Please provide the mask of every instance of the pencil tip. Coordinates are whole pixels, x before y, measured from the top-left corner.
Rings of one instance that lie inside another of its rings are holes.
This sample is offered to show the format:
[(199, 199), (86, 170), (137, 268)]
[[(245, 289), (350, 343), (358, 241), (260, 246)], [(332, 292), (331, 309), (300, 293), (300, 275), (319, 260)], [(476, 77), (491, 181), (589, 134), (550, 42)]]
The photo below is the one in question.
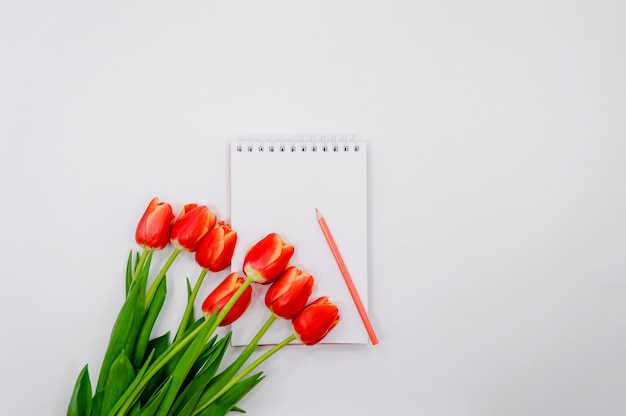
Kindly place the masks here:
[(322, 218), (322, 215), (320, 211), (316, 208), (315, 207), (317, 217), (318, 219)]

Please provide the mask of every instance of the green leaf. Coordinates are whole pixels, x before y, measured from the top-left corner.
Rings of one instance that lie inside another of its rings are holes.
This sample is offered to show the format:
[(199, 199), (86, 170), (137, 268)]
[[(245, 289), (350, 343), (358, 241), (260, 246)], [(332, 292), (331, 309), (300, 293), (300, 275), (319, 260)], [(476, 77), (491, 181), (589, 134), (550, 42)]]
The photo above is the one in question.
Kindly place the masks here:
[[(108, 413), (108, 416), (114, 416), (124, 403), (130, 396), (139, 383), (146, 372), (153, 358), (153, 354), (152, 352), (146, 360), (143, 366), (137, 373), (133, 381), (127, 388), (122, 395)], [(101, 413), (95, 414), (94, 412), (94, 416)]]
[(88, 416), (91, 414), (92, 406), (92, 389), (88, 371), (88, 366), (86, 365), (81, 371), (77, 379), (73, 393), (68, 408), (67, 416)]
[[(182, 338), (184, 338), (194, 331), (199, 326), (208, 319), (213, 320), (214, 320), (216, 314), (213, 314), (215, 315), (209, 318), (205, 318), (204, 316), (199, 318), (188, 327), (185, 331)], [(207, 324), (211, 326), (211, 323)]]
[(166, 284), (166, 279), (164, 278), (161, 282), (149, 307), (136, 340), (135, 348), (133, 352), (133, 357), (132, 362), (135, 367), (140, 367), (143, 359), (144, 359), (152, 330), (164, 303), (167, 291)]
[(140, 403), (135, 403), (135, 404), (129, 411), (127, 415), (128, 416), (136, 416), (140, 413), (141, 409)]
[(168, 332), (158, 337), (151, 339), (148, 343), (147, 351), (151, 351), (154, 350), (154, 358), (158, 357), (168, 348), (169, 344), (170, 332)]
[[(146, 403), (150, 398), (163, 383), (167, 377), (167, 374), (164, 368), (159, 371), (150, 379), (141, 396), (141, 402)], [(150, 341), (147, 348), (154, 356), (155, 360), (165, 352), (169, 346), (169, 340), (170, 334), (168, 331), (167, 333)]]
[[(188, 321), (183, 324), (185, 325), (185, 329), (190, 327), (194, 322), (195, 312), (193, 306), (192, 306), (190, 315), (189, 316), (187, 320)], [(190, 301), (192, 293), (192, 289), (189, 278), (186, 279), (187, 286), (187, 290), (188, 294), (187, 298), (188, 302)]]
[[(191, 334), (187, 338), (180, 341), (173, 342), (150, 367), (148, 374), (139, 382), (138, 387), (129, 394), (119, 406), (118, 411), (124, 411), (120, 414), (126, 414), (128, 409), (139, 399), (148, 383), (169, 361), (177, 352), (187, 350), (189, 346), (195, 342), (203, 342), (208, 339), (211, 332), (216, 325), (215, 313)], [(175, 395), (179, 388), (177, 385), (174, 390), (170, 385), (167, 394), (171, 391)], [(172, 384), (177, 380), (173, 377)], [(167, 395), (163, 400), (167, 400)], [(167, 406), (171, 406), (171, 401)], [(164, 408), (162, 403), (161, 408)]]
[(125, 281), (125, 286), (126, 290), (125, 291), (125, 295), (128, 296), (132, 280), (133, 273), (132, 260), (132, 256), (133, 252), (131, 249), (127, 260), (126, 272)]
[[(106, 381), (110, 371), (113, 362), (126, 347), (129, 343), (135, 341), (130, 339), (133, 331), (133, 327), (138, 319), (137, 312), (139, 302), (139, 307), (143, 307), (143, 292), (140, 297), (141, 285), (136, 284), (132, 284), (129, 294), (120, 311), (111, 333), (109, 344), (105, 353), (98, 380), (96, 390), (96, 395), (94, 399), (94, 415), (101, 415), (101, 401), (105, 387)], [(141, 298), (140, 302), (137, 301)]]
[(135, 282), (131, 282), (129, 294), (121, 309), (115, 322), (104, 358), (97, 384), (96, 391), (96, 395), (97, 399), (94, 404), (95, 414), (100, 414), (100, 400), (110, 369), (111, 364), (120, 354), (122, 350), (126, 351), (128, 355), (132, 355), (137, 337), (143, 321), (143, 317), (145, 313), (145, 290), (147, 278), (153, 252), (149, 252), (139, 277)]
[[(147, 384), (141, 397), (141, 401), (144, 403), (150, 399), (150, 397), (163, 382), (174, 370), (179, 359), (184, 349), (177, 355), (170, 359), (167, 364), (154, 375)], [(171, 346), (169, 342), (170, 333), (168, 332), (167, 334), (152, 340), (148, 344), (148, 351), (155, 349), (154, 354), (155, 359), (165, 353)], [(185, 334), (186, 335), (198, 327), (204, 320), (204, 318), (200, 318), (189, 328)]]
[(205, 388), (219, 368), (222, 359), (229, 345), (231, 333), (228, 333), (225, 337), (221, 339), (197, 360), (203, 363), (202, 369), (189, 382), (177, 399), (171, 409), (169, 415), (176, 416), (186, 416), (192, 413)]
[[(131, 286), (137, 285), (138, 291), (135, 307), (135, 315), (130, 329), (127, 335), (127, 342), (124, 348), (126, 351), (129, 357), (133, 357), (135, 348), (138, 341), (138, 337), (142, 328), (144, 322), (144, 318), (146, 314), (145, 295), (148, 276), (152, 256), (152, 252), (149, 252), (136, 282), (132, 283)], [(136, 368), (140, 367), (141, 363), (137, 363)], [(145, 354), (145, 348), (142, 354)]]
[(218, 358), (220, 362), (224, 352), (217, 352), (222, 355), (214, 356), (218, 348), (223, 348), (225, 353), (227, 345), (230, 340), (232, 332), (231, 334), (230, 332), (216, 344), (214, 345), (217, 338), (216, 334), (210, 341), (206, 343), (201, 353), (190, 371), (190, 375), (194, 376), (198, 374), (202, 368), (202, 372), (206, 371), (208, 365), (211, 365), (212, 362)]
[(172, 382), (167, 391), (157, 415), (162, 416), (167, 415), (177, 396), (180, 389), (188, 375), (191, 368), (202, 351), (206, 341), (211, 334), (217, 314), (215, 312), (187, 348), (182, 356), (179, 360), (172, 374)]
[(259, 383), (264, 379), (263, 372), (259, 372), (239, 382), (232, 387), (225, 393), (198, 414), (198, 416), (222, 416), (234, 409), (236, 404), (250, 391)]
[(106, 415), (123, 394), (135, 378), (135, 370), (124, 350), (120, 355), (113, 363), (109, 372), (105, 386), (102, 407), (102, 413)]
[(187, 396), (186, 400), (180, 403), (182, 407), (175, 410), (172, 408), (168, 414), (168, 416), (191, 416), (194, 411), (198, 401), (202, 393), (202, 389), (198, 389), (198, 390), (191, 392), (191, 395)]
[[(165, 371), (168, 375), (172, 374), (178, 363), (178, 362), (186, 350), (187, 349), (182, 349), (181, 351), (169, 360), (165, 367)], [(187, 329), (183, 335), (183, 339), (192, 332), (206, 320), (203, 316), (196, 321)]]
[(258, 344), (251, 344), (244, 349), (236, 360), (232, 362), (229, 366), (218, 375), (211, 380), (200, 400), (201, 404), (207, 402), (227, 385), (255, 350)]
[(151, 397), (146, 404), (138, 414), (138, 416), (153, 416), (158, 409), (161, 403), (164, 396), (164, 392), (166, 391), (171, 381), (171, 377), (168, 377), (167, 379), (158, 389)]

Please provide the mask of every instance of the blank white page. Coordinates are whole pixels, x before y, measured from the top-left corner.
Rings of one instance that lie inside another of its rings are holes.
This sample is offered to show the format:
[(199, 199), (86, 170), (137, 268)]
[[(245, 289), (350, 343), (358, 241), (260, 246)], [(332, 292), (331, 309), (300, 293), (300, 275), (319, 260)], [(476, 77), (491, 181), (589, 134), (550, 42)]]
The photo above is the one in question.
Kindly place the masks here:
[[(234, 141), (231, 146), (231, 225), (238, 235), (238, 243), (233, 257), (232, 270), (242, 274), (243, 259), (248, 248), (268, 234), (278, 232), (286, 243), (294, 245), (295, 251), (290, 263), (312, 275), (316, 281), (310, 301), (325, 295), (338, 306), (341, 320), (322, 342), (327, 343), (368, 343), (367, 333), (328, 244), (317, 221), (316, 208), (323, 214), (344, 260), (365, 307), (368, 301), (367, 246), (367, 163), (365, 143), (352, 141)], [(232, 345), (247, 345), (270, 315), (264, 303), (265, 294), (270, 285), (253, 284), (253, 299), (249, 309), (239, 320), (232, 324)], [(261, 340), (261, 344), (276, 344), (293, 333), (291, 322), (279, 318)]]

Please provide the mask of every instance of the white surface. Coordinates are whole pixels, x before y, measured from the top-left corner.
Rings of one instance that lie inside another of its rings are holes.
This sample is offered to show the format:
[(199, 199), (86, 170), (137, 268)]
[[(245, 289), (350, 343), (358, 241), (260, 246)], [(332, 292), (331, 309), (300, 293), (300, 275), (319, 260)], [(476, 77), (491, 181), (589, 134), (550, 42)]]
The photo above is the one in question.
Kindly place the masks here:
[[(365, 142), (351, 142), (345, 137), (342, 145), (331, 137), (317, 139), (317, 151), (313, 151), (313, 142), (302, 142), (300, 138), (286, 138), (282, 145), (285, 151), (280, 151), (282, 143), (250, 141), (242, 146), (239, 140), (232, 142), (230, 150), (231, 169), (230, 174), (230, 211), (232, 227), (238, 232), (238, 243), (232, 261), (232, 270), (242, 274), (242, 265), (248, 248), (271, 232), (277, 232), (286, 243), (294, 245), (294, 253), (289, 263), (312, 275), (315, 281), (310, 301), (325, 296), (339, 308), (341, 319), (335, 328), (324, 338), (323, 343), (369, 343), (368, 336), (357, 309), (317, 220), (316, 207), (324, 215), (356, 288), (366, 309), (368, 304), (367, 178), (367, 146)], [(253, 296), (259, 300), (252, 302), (249, 311), (232, 325), (232, 345), (247, 345), (271, 314), (263, 303), (269, 285), (253, 285)], [(282, 319), (276, 321), (260, 341), (264, 344), (278, 344), (294, 332), (290, 321)], [(258, 151), (259, 146), (263, 146), (264, 151)], [(274, 144), (275, 151), (269, 151)]]
[[(95, 374), (123, 291), (121, 277), (137, 219), (154, 194), (180, 207), (185, 202), (206, 202), (221, 216), (228, 212), (228, 141), (240, 132), (355, 132), (368, 143), (369, 167), (370, 313), (381, 344), (288, 349), (262, 367), (269, 376), (240, 404), (253, 415), (379, 414), (488, 416), (567, 415), (620, 416), (626, 414), (626, 71), (626, 7), (623, 1), (528, 1), (524, 2), (456, 1), (295, 1), (91, 2), (4, 2), (0, 14), (0, 175), (2, 232), (0, 278), (0, 313), (3, 333), (0, 360), (0, 415), (64, 415), (75, 377), (86, 362)], [(182, 261), (173, 272), (181, 279), (189, 265)], [(185, 291), (171, 284), (172, 300)]]

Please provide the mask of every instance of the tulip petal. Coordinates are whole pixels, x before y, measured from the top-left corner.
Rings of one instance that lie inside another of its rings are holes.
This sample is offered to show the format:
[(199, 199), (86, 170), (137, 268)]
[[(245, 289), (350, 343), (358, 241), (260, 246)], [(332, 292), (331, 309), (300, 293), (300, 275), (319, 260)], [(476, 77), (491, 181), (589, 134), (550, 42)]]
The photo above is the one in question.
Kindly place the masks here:
[[(216, 236), (210, 239), (209, 244), (207, 251), (208, 255), (207, 256), (210, 260), (211, 263), (215, 261), (219, 255), (223, 252), (225, 244), (222, 236)], [(213, 234), (224, 234), (218, 231)], [(220, 230), (219, 228), (213, 230)]]
[(170, 230), (174, 216), (170, 205), (166, 203), (161, 203), (156, 197), (152, 199), (143, 215), (138, 223), (135, 235), (136, 242), (141, 246), (145, 248), (156, 249), (161, 249), (165, 247), (169, 240)]
[(292, 319), (298, 315), (304, 308), (313, 290), (314, 281), (314, 277), (303, 271), (298, 269), (294, 266), (290, 266), (283, 272), (266, 293), (265, 300), (266, 306), (276, 315), (286, 319)]
[[(217, 310), (222, 309), (243, 284), (245, 279), (239, 277), (236, 271), (225, 278), (206, 298), (202, 305), (202, 309), (205, 315), (213, 313)], [(224, 317), (220, 323), (220, 326), (228, 325), (240, 317), (247, 309), (251, 302), (252, 292), (251, 286), (247, 286), (244, 291)]]
[[(248, 308), (251, 302), (252, 296), (252, 287), (248, 286), (240, 297), (230, 310), (226, 315), (220, 324), (220, 326), (224, 326), (229, 325), (239, 318)], [(226, 302), (221, 306), (223, 307)]]
[(266, 294), (265, 300), (268, 307), (277, 299), (284, 295), (290, 288), (297, 274), (297, 269), (295, 266), (291, 266), (286, 269), (272, 285), (268, 290)]
[(278, 315), (286, 319), (293, 319), (303, 310), (312, 292), (313, 286), (313, 279), (309, 276), (310, 278), (299, 279), (292, 285), (290, 292), (291, 296), (285, 295), (277, 299), (272, 306), (272, 311)]
[(282, 247), (282, 242), (278, 234), (273, 233), (268, 235), (251, 248), (247, 255), (252, 266), (260, 265), (263, 266), (274, 261), (280, 254)]
[(200, 241), (209, 231), (215, 225), (215, 215), (211, 213), (205, 205), (199, 206), (195, 204), (188, 204), (182, 211), (178, 218), (172, 226), (170, 239), (173, 245), (178, 249), (193, 252), (196, 250)]
[(285, 269), (291, 258), (293, 254), (294, 250), (294, 245), (284, 245), (282, 251), (281, 249), (280, 255), (274, 262), (270, 264), (262, 271), (262, 275), (267, 279), (269, 279), (264, 282), (258, 282), (264, 284), (273, 282), (273, 276), (277, 276)]
[(305, 308), (297, 317), (293, 319), (292, 323), (294, 330), (302, 342), (306, 345), (314, 345), (320, 341), (336, 326), (340, 319), (338, 312), (338, 308), (333, 304), (328, 301), (327, 297), (321, 297), (316, 300)]
[(220, 255), (215, 259), (214, 263), (211, 268), (212, 271), (217, 272), (223, 270), (231, 264), (231, 260), (233, 256), (235, 247), (236, 245), (237, 237), (236, 233), (232, 232), (224, 236), (223, 245), (223, 249)]

